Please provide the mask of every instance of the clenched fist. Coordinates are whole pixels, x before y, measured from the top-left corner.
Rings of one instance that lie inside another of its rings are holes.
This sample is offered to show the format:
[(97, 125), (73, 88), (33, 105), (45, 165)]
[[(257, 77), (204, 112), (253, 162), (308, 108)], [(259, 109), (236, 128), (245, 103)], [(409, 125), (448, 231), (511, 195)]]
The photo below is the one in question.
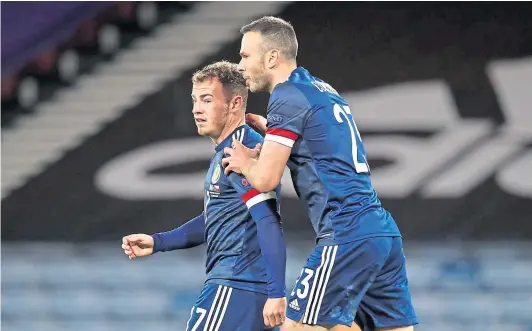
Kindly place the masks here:
[(286, 297), (280, 298), (268, 298), (265, 304), (263, 311), (263, 316), (265, 325), (269, 327), (275, 327), (280, 325), (285, 322), (286, 301)]
[(153, 254), (154, 242), (152, 236), (145, 234), (132, 234), (127, 236), (123, 237), (122, 242), (122, 248), (127, 256), (128, 255), (129, 259), (133, 259), (137, 257), (141, 257), (146, 256)]

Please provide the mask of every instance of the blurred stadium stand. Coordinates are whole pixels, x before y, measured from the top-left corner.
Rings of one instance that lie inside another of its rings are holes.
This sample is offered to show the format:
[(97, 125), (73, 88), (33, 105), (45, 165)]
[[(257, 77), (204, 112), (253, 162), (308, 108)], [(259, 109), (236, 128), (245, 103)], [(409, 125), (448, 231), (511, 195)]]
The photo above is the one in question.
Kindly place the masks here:
[[(186, 323), (190, 309), (201, 289), (204, 272), (203, 257), (204, 249), (199, 248), (184, 252), (160, 254), (144, 260), (132, 261), (125, 259), (115, 245), (94, 242), (90, 244), (9, 244), (2, 249), (2, 330), (117, 330), (146, 327), (150, 330), (166, 330), (181, 329)], [(517, 330), (528, 331), (532, 323), (530, 312), (532, 305), (532, 245), (513, 244), (457, 244), (451, 245), (407, 245), (406, 251), (413, 298), (422, 323), (418, 330), (456, 330), (460, 331), (503, 330)], [(311, 242), (292, 240), (289, 253), (288, 284), (294, 282), (300, 272), (299, 265), (311, 248)]]
[[(394, 214), (404, 234), (413, 299), (421, 321), (417, 331), (532, 331), (532, 92), (532, 6), (527, 3), (429, 3), (127, 2), (2, 2), (2, 297), (1, 326), (4, 331), (62, 331), (146, 329), (151, 331), (183, 329), (204, 280), (204, 248), (162, 254), (131, 262), (119, 250), (122, 235), (137, 232), (150, 233), (175, 228), (200, 212), (203, 174), (212, 151), (211, 141), (197, 137), (190, 110), (190, 74), (204, 64), (223, 59), (238, 61), (241, 25), (266, 14), (278, 14), (294, 24), (300, 42), (299, 63), (334, 86), (350, 101), (372, 165), (372, 179), (385, 206)], [(297, 201), (287, 173), (282, 211), (289, 247), (287, 285), (292, 286), (313, 242), (313, 233), (301, 204)], [(268, 95), (250, 95), (249, 111), (263, 114)]]
[(131, 41), (172, 17), (178, 12), (192, 6), (180, 3), (162, 6), (151, 2), (135, 3), (130, 1), (120, 2), (94, 2), (83, 1), (58, 3), (42, 2), (31, 4), (20, 2), (2, 3), (2, 126), (9, 124), (20, 114), (33, 111), (38, 102), (49, 99), (59, 87), (74, 84), (79, 76), (90, 72), (98, 64), (129, 45)]

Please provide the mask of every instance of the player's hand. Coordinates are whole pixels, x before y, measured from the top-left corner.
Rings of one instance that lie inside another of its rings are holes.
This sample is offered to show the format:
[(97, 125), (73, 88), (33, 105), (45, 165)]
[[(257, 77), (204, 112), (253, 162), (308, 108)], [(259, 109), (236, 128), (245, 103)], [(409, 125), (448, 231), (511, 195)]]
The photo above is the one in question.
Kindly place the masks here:
[(282, 297), (283, 298), (268, 298), (265, 304), (263, 311), (263, 316), (265, 325), (269, 327), (275, 327), (281, 325), (285, 320), (286, 302), (286, 298)]
[(127, 256), (128, 255), (129, 259), (133, 259), (137, 257), (141, 257), (150, 255), (153, 253), (154, 243), (153, 237), (149, 235), (145, 234), (132, 234), (122, 238), (122, 248)]
[(257, 159), (258, 159), (262, 148), (262, 145), (259, 143), (257, 143), (255, 147), (250, 154), (252, 158)]
[(224, 152), (227, 156), (222, 159), (222, 165), (224, 168), (224, 172), (227, 176), (231, 171), (242, 174), (244, 170), (250, 169), (249, 168), (254, 159), (258, 158), (260, 151), (261, 146), (258, 143), (255, 149), (250, 149), (245, 146), (237, 140), (233, 138), (232, 148), (224, 147)]
[(247, 123), (263, 133), (265, 133), (267, 128), (267, 119), (262, 116), (254, 114), (250, 113), (246, 114), (246, 121)]

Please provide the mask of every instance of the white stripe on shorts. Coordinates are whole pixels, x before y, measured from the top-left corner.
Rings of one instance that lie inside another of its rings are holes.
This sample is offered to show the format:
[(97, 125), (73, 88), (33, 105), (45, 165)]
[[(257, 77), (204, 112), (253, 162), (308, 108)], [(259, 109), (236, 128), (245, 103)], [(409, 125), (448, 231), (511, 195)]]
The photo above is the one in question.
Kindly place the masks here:
[(217, 291), (214, 299), (209, 309), (209, 313), (203, 329), (203, 331), (218, 331), (223, 320), (232, 292), (232, 288), (226, 286), (218, 285)]
[[(226, 294), (227, 290), (226, 286), (219, 285), (214, 299), (209, 309), (209, 313), (203, 329), (203, 331), (207, 331), (212, 330), (212, 326), (210, 329), (211, 321), (213, 326), (217, 323), (217, 316), (219, 312), (220, 308), (223, 304), (224, 298)], [(215, 312), (215, 313), (213, 317), (213, 312)], [(221, 296), (220, 294), (221, 291)]]
[(215, 331), (219, 331), (220, 327), (224, 317), (232, 292), (232, 288), (230, 287), (228, 287), (228, 292), (226, 297), (225, 300), (221, 314), (221, 315), (218, 320), (218, 322), (214, 330)]
[(314, 280), (305, 312), (302, 322), (306, 324), (316, 324), (318, 315), (328, 281), (334, 262), (338, 246), (324, 246), (322, 253), (320, 266), (317, 268)]
[(226, 286), (222, 286), (222, 292), (219, 300), (216, 305), (217, 306), (211, 306), (211, 312), (215, 311), (211, 322), (207, 327), (207, 323), (205, 327), (206, 329), (208, 326), (208, 331), (213, 331), (214, 326), (218, 323), (219, 313), (225, 299), (226, 294), (228, 289)]
[(337, 251), (338, 247), (339, 246), (334, 246), (332, 252), (330, 261), (329, 268), (326, 273), (326, 277), (321, 291), (319, 296), (319, 300), (317, 304), (317, 309), (314, 318), (313, 324), (317, 324), (317, 318), (318, 318), (322, 302), (324, 297), (331, 272), (333, 268)]
[(207, 328), (211, 319), (213, 310), (213, 306), (214, 308), (216, 304), (220, 293), (220, 291), (222, 288), (223, 287), (219, 285), (214, 299), (209, 310), (209, 313), (206, 321), (204, 327), (203, 331), (207, 331)]

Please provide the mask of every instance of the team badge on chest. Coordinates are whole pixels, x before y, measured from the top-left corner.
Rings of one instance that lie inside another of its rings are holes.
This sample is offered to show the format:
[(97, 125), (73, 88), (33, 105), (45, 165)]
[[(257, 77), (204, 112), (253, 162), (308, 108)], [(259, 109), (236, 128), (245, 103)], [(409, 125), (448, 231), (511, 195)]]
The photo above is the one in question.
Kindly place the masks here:
[(216, 198), (220, 196), (221, 192), (220, 187), (217, 183), (220, 179), (222, 170), (220, 164), (217, 164), (215, 168), (212, 173), (211, 180), (211, 184), (210, 182), (209, 187), (206, 193), (209, 197), (213, 197)]
[(214, 170), (211, 178), (211, 182), (212, 184), (216, 184), (220, 178), (221, 174), (221, 168), (220, 164), (217, 164), (215, 169)]

